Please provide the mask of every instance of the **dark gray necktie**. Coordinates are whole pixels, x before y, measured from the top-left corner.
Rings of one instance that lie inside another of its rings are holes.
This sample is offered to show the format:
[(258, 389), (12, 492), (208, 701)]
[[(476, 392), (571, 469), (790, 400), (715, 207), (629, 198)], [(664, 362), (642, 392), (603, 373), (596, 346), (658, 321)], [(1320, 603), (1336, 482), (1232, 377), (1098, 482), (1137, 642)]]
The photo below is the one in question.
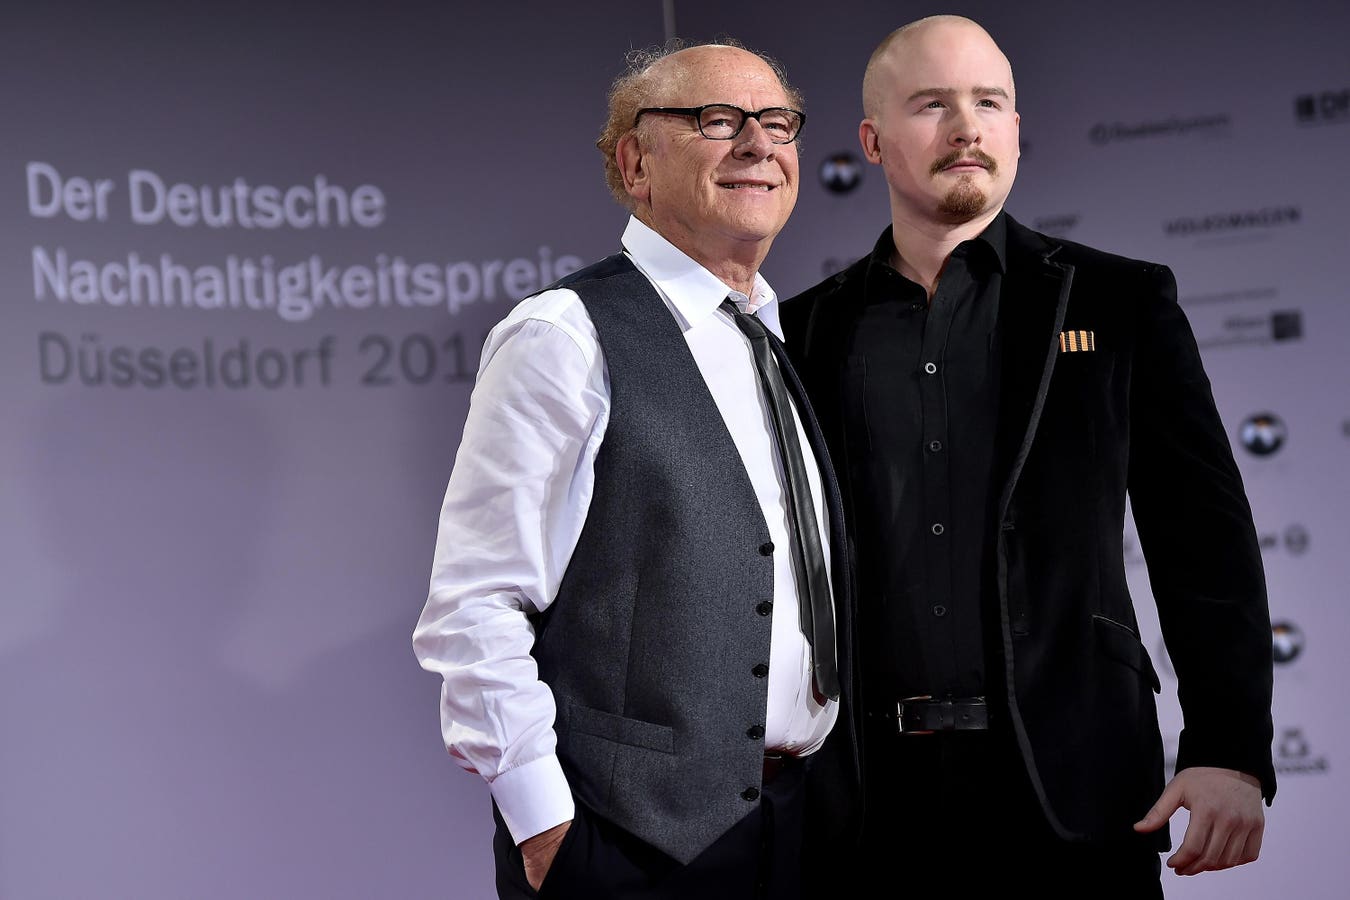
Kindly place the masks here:
[(758, 317), (743, 313), (729, 297), (721, 304), (749, 340), (760, 382), (767, 400), (787, 483), (791, 555), (797, 582), (801, 629), (811, 646), (813, 680), (818, 694), (837, 700), (840, 694), (834, 618), (829, 579), (805, 461), (798, 438), (791, 397), (779, 367), (788, 365), (781, 344), (773, 338)]

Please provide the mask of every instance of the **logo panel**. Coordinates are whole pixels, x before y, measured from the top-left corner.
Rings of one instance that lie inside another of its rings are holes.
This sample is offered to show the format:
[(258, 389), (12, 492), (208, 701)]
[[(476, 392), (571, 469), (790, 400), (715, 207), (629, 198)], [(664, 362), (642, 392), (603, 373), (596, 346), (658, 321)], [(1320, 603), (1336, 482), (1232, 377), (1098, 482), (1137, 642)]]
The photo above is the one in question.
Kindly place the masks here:
[(836, 194), (846, 194), (855, 190), (862, 180), (862, 166), (859, 160), (850, 153), (842, 151), (831, 155), (822, 162), (819, 169), (819, 175), (822, 185), (829, 191)]
[(1269, 456), (1278, 451), (1287, 439), (1287, 429), (1282, 420), (1272, 412), (1261, 412), (1248, 417), (1240, 426), (1239, 435), (1242, 444), (1251, 454), (1259, 456)]

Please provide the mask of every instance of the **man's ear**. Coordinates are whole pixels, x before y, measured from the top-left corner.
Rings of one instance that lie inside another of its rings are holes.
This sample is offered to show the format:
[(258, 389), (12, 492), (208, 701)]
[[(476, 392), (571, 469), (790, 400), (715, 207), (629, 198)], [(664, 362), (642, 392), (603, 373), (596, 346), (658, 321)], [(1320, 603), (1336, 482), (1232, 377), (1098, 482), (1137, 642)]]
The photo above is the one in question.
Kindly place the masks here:
[(859, 138), (865, 158), (872, 163), (877, 164), (881, 163), (881, 156), (878, 131), (874, 122), (871, 118), (864, 118), (860, 124), (859, 129)]
[(645, 152), (638, 134), (633, 130), (624, 135), (619, 141), (616, 147), (616, 161), (628, 193), (638, 204), (650, 204), (650, 174), (646, 164)]

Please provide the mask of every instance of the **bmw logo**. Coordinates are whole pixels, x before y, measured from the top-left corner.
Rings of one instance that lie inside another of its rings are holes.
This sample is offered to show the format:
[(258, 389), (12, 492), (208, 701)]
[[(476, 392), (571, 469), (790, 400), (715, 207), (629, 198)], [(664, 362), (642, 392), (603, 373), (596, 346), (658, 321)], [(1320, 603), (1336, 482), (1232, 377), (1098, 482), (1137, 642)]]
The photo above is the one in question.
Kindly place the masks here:
[(822, 184), (832, 193), (845, 194), (854, 190), (862, 180), (862, 168), (858, 158), (847, 152), (838, 152), (826, 158), (821, 164), (819, 173)]
[(1283, 444), (1287, 436), (1287, 430), (1282, 420), (1271, 412), (1263, 412), (1248, 417), (1242, 424), (1239, 432), (1242, 443), (1250, 453), (1260, 456), (1267, 456), (1276, 452)]

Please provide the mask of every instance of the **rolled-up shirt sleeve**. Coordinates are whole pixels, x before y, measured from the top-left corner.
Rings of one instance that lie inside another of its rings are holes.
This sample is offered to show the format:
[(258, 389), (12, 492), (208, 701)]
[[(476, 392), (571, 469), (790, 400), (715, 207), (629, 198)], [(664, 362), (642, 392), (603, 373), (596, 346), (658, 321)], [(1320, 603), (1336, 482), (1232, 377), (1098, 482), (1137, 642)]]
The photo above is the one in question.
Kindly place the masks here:
[(527, 616), (550, 606), (585, 523), (594, 484), (594, 464), (609, 412), (607, 376), (593, 326), (574, 292), (555, 289), (525, 301), (488, 335), (462, 437), (442, 506), (428, 600), (414, 633), (413, 645), (421, 666), (442, 676), (441, 719), (445, 746), (461, 766), (484, 777), (516, 843), (574, 817), (572, 795), (556, 755), (555, 702), (530, 653), (535, 631)]

